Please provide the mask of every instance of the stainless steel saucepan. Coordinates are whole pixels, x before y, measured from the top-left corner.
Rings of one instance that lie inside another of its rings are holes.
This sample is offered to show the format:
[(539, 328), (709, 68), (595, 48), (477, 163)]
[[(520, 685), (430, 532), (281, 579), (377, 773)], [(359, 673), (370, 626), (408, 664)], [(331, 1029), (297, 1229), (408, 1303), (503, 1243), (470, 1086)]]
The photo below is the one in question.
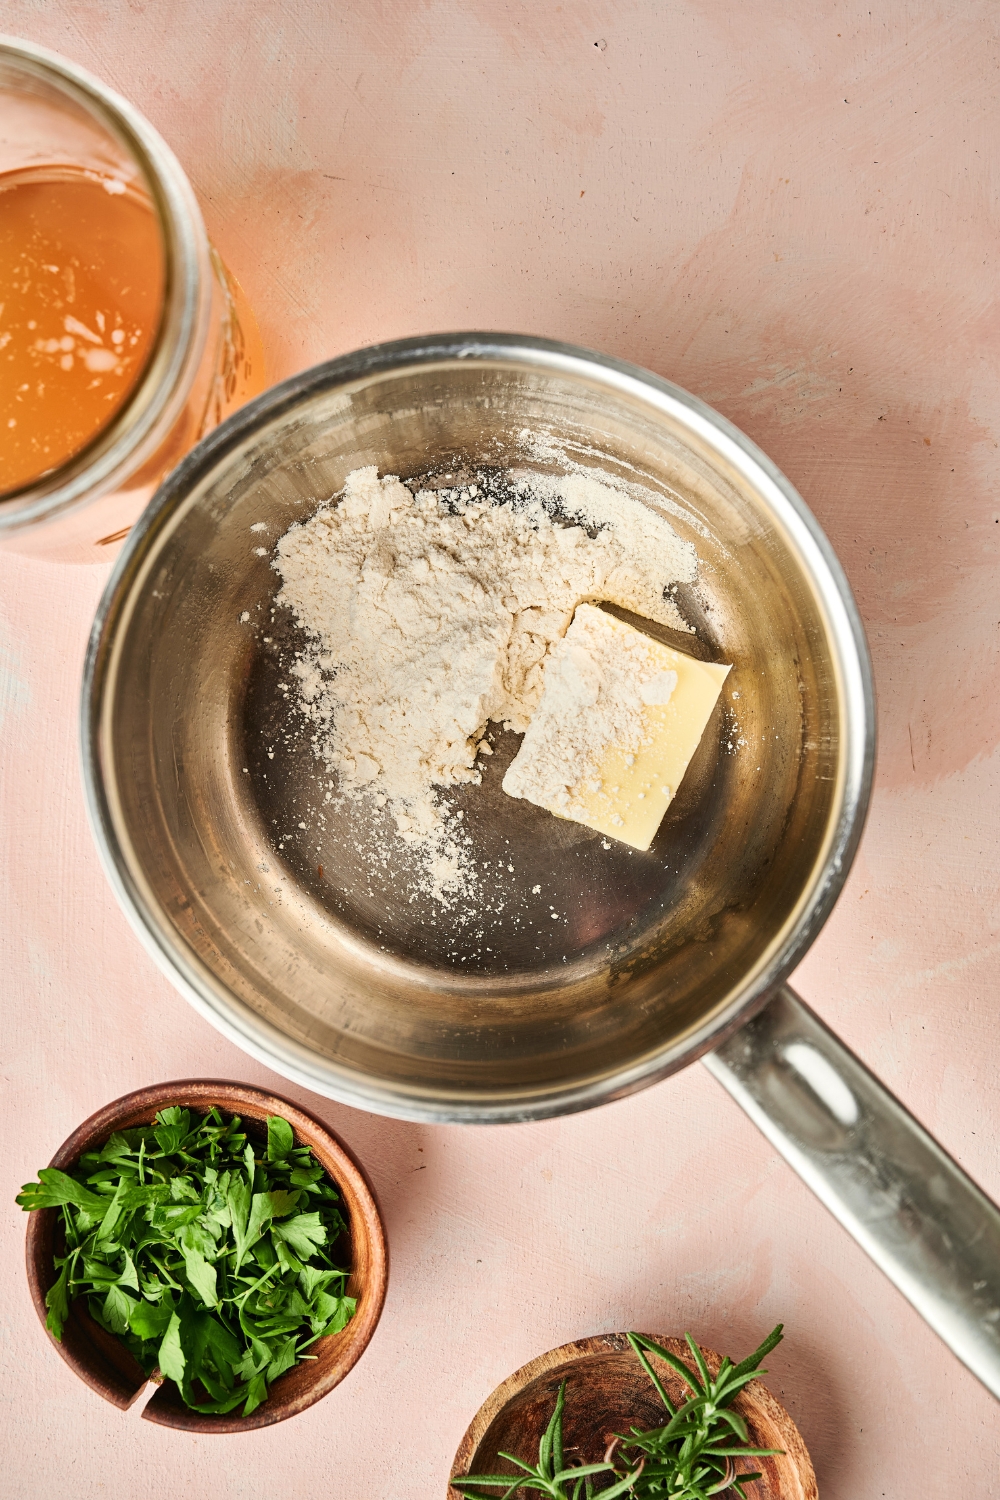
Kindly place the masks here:
[[(636, 367), (557, 343), (488, 333), (402, 341), (365, 350), (294, 377), (245, 407), (196, 448), (165, 483), (130, 538), (106, 590), (92, 633), (83, 694), (83, 755), (91, 818), (109, 877), (148, 950), (195, 1007), (236, 1043), (279, 1072), (320, 1093), (381, 1113), (431, 1121), (515, 1121), (582, 1109), (638, 1090), (699, 1057), (962, 1360), (1000, 1395), (1000, 1213), (975, 1185), (784, 983), (831, 911), (856, 847), (872, 783), (874, 703), (864, 633), (840, 566), (819, 527), (789, 483), (750, 441), (697, 399)], [(557, 471), (572, 463), (652, 491), (700, 556), (699, 581), (677, 595), (695, 634), (685, 647), (733, 664), (725, 699), (649, 853), (638, 853), (504, 795), (499, 786), (517, 740), (501, 735), (481, 786), (455, 789), (490, 896), (471, 917), (415, 895), (390, 826), (323, 802), (309, 731), (289, 705), (287, 670), (301, 638), (276, 596), (270, 550), (279, 535), (341, 489), (348, 471), (368, 463), (406, 478), (528, 465)], [(363, 852), (375, 842), (390, 853), (386, 867)]]

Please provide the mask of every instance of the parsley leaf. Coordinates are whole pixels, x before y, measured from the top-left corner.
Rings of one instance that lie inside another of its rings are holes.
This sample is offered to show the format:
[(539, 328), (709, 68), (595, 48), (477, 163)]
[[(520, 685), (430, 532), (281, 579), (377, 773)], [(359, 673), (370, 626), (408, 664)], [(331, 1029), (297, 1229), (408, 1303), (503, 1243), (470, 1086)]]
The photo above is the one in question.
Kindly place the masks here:
[(267, 1122), (268, 1134), (267, 1156), (269, 1161), (275, 1162), (284, 1160), (293, 1148), (294, 1140), (293, 1134), (290, 1124), (280, 1117), (269, 1117)]
[(158, 1362), (161, 1374), (179, 1383), (184, 1381), (186, 1362), (180, 1339), (180, 1318), (176, 1312), (172, 1312), (166, 1332), (160, 1345)]
[(116, 1284), (112, 1284), (109, 1288), (102, 1310), (105, 1323), (116, 1334), (123, 1334), (128, 1327), (131, 1309), (135, 1305), (132, 1299)]
[(214, 1266), (210, 1265), (198, 1251), (184, 1247), (185, 1268), (188, 1280), (205, 1304), (213, 1308), (217, 1304), (216, 1285), (216, 1271)]
[(272, 1238), (285, 1241), (302, 1260), (308, 1260), (316, 1249), (325, 1244), (327, 1239), (327, 1231), (320, 1219), (319, 1211), (308, 1213), (301, 1213), (281, 1224), (272, 1226)]
[(141, 1301), (134, 1303), (129, 1313), (129, 1324), (132, 1331), (144, 1342), (162, 1339), (173, 1315), (171, 1303), (164, 1300), (159, 1303), (152, 1303)]
[(15, 1201), (25, 1210), (62, 1206), (71, 1204), (95, 1214), (102, 1219), (108, 1207), (108, 1199), (91, 1192), (83, 1185), (58, 1169), (44, 1168), (39, 1171), (39, 1182), (25, 1185)]
[(45, 1327), (61, 1342), (64, 1325), (69, 1314), (68, 1283), (69, 1261), (63, 1265), (59, 1276), (46, 1295), (46, 1306), (48, 1310)]

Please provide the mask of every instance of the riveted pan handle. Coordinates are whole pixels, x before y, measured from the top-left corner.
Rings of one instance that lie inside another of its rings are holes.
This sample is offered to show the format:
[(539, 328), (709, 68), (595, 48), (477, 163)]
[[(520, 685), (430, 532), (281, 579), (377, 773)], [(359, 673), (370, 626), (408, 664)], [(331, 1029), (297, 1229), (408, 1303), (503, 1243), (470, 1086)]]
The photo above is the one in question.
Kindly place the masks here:
[(781, 987), (761, 1012), (703, 1061), (776, 1148), (965, 1365), (1000, 1398), (1000, 1210), (879, 1081), (787, 986)]

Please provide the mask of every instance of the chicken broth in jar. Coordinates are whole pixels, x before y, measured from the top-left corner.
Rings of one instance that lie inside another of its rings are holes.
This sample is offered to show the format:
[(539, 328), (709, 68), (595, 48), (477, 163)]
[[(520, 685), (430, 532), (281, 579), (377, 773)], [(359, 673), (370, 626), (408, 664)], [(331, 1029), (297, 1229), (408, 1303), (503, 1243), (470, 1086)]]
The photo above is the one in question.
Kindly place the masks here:
[(159, 328), (164, 296), (164, 252), (158, 220), (148, 200), (118, 178), (84, 170), (38, 169), (0, 175), (0, 434), (0, 494), (31, 483), (82, 451), (124, 407), (146, 368)]

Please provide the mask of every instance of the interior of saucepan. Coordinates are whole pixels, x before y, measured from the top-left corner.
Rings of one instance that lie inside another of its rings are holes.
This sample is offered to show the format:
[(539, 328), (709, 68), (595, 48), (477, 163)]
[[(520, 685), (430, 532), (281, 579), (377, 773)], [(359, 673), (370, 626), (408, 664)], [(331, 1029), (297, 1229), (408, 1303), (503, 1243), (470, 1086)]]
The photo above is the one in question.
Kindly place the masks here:
[[(390, 1112), (485, 1118), (541, 1113), (630, 1087), (679, 1065), (698, 1036), (801, 939), (843, 804), (844, 687), (821, 595), (786, 520), (681, 414), (645, 399), (638, 386), (498, 356), (402, 365), (318, 389), (234, 447), (169, 503), (124, 573), (104, 631), (115, 638), (96, 674), (98, 746), (108, 831), (126, 890), (158, 947), (218, 1020), (295, 1077)], [(733, 669), (707, 732), (650, 850), (644, 854), (504, 794), (499, 785), (520, 737), (499, 735), (481, 784), (451, 790), (487, 876), (491, 899), (470, 920), (417, 893), (389, 815), (348, 803), (317, 821), (320, 764), (286, 684), (300, 636), (291, 615), (273, 603), (281, 581), (272, 565), (274, 540), (341, 490), (348, 472), (367, 463), (400, 477), (462, 475), (527, 463), (554, 473), (572, 462), (651, 491), (700, 558), (698, 581), (679, 590), (679, 607), (696, 634), (661, 638)], [(525, 432), (547, 439), (546, 459), (525, 455)], [(388, 859), (373, 875), (372, 844)]]

